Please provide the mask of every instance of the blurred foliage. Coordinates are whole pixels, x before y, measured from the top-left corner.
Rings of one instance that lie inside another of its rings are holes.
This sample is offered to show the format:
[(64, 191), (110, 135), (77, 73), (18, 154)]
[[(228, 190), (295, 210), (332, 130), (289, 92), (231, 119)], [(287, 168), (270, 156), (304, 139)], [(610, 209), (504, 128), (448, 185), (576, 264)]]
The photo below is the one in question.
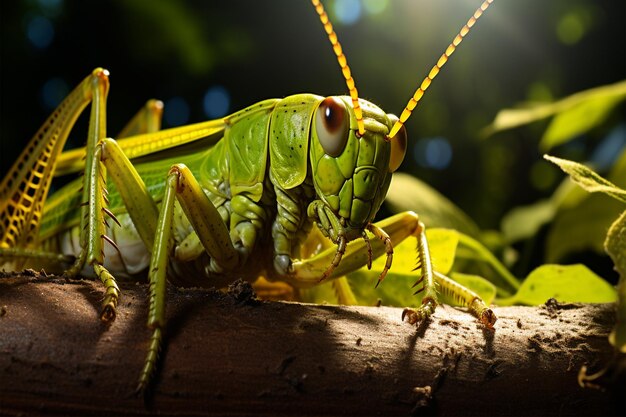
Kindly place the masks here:
[(552, 103), (534, 103), (520, 109), (509, 109), (501, 110), (496, 116), (495, 121), (484, 130), (484, 135), (488, 136), (500, 131), (521, 126), (553, 116), (553, 118), (541, 139), (539, 146), (542, 151), (548, 151), (554, 147), (570, 141), (603, 123), (610, 115), (617, 105), (626, 99), (626, 80), (612, 85), (604, 86), (581, 92)]
[(419, 179), (403, 173), (396, 173), (393, 177), (385, 202), (392, 212), (413, 211), (419, 214), (421, 221), (428, 225), (433, 225), (455, 229), (470, 236), (476, 237), (480, 236), (480, 230), (471, 218), (438, 191)]

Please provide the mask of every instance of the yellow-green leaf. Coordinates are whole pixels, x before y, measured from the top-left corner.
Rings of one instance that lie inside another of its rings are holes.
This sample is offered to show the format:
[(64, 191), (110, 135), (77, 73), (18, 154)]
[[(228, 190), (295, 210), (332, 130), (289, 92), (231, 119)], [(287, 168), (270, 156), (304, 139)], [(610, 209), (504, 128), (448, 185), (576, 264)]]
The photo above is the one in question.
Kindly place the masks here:
[(428, 228), (437, 227), (454, 229), (478, 239), (481, 231), (471, 218), (449, 200), (437, 191), (422, 181), (410, 175), (401, 173), (394, 173), (385, 201), (393, 212), (412, 211), (417, 213)]
[(516, 277), (512, 275), (510, 271), (483, 245), (478, 241), (466, 235), (459, 233), (459, 249), (457, 252), (457, 257), (484, 262), (496, 273), (487, 276), (488, 280), (495, 284), (498, 288), (507, 292), (517, 290), (520, 285)]
[(571, 179), (582, 188), (589, 192), (601, 192), (621, 201), (626, 203), (626, 191), (620, 188), (611, 182), (599, 175), (589, 168), (582, 164), (544, 154), (544, 158), (557, 165), (565, 172), (570, 175)]
[(626, 98), (626, 80), (616, 83), (582, 91), (552, 103), (540, 103), (526, 104), (524, 108), (508, 109), (501, 110), (496, 116), (493, 122), (483, 130), (483, 136), (487, 137), (497, 132), (525, 125), (557, 115), (542, 140), (541, 145), (542, 149), (547, 150), (551, 147), (568, 140), (597, 126), (603, 122), (614, 107)]
[(626, 96), (626, 89), (619, 89), (604, 95), (597, 95), (580, 102), (568, 109), (557, 114), (550, 123), (548, 127), (540, 141), (539, 146), (541, 150), (546, 151), (592, 129), (596, 126), (600, 125), (606, 120), (610, 113)]
[(524, 281), (515, 295), (511, 298), (497, 301), (498, 304), (507, 305), (515, 304), (536, 305), (545, 303), (548, 299), (553, 298), (560, 302), (606, 303), (617, 301), (616, 291), (613, 287), (582, 264), (565, 266), (552, 264), (537, 267)]
[[(455, 255), (458, 242), (458, 234), (455, 230), (447, 229), (433, 228), (426, 230), (426, 235), (431, 256), (435, 270), (441, 273), (446, 274), (450, 271), (454, 262)], [(411, 273), (415, 268), (417, 264), (417, 243), (415, 238), (408, 238), (394, 248), (393, 262), (391, 272), (398, 273)], [(382, 256), (372, 262), (372, 271), (380, 273), (385, 265), (386, 257)]]
[(590, 250), (599, 253), (603, 253), (606, 233), (613, 220), (618, 217), (624, 207), (622, 203), (599, 194), (592, 194), (574, 207), (558, 210), (548, 232), (545, 245), (545, 257), (547, 262), (555, 263), (563, 260), (568, 254)]
[(506, 214), (501, 223), (502, 232), (508, 242), (514, 242), (531, 237), (537, 233), (541, 226), (549, 222), (553, 219), (556, 210), (553, 201), (545, 199), (527, 206), (516, 207)]

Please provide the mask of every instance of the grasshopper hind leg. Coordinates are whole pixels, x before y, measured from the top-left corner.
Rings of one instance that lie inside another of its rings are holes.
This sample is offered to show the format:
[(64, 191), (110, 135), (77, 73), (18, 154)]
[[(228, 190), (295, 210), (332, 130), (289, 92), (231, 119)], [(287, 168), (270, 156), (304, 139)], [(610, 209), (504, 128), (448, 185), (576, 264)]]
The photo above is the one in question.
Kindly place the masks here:
[(109, 89), (108, 70), (97, 68), (77, 86), (55, 110), (29, 143), (0, 185), (0, 248), (32, 248), (39, 244), (37, 240), (44, 205), (59, 158), (68, 136), (76, 120), (88, 104), (91, 103), (89, 127), (87, 138), (87, 155), (83, 185), (81, 213), (81, 253), (72, 267), (67, 271), (69, 275), (77, 273), (85, 263), (92, 265), (107, 287), (102, 318), (110, 318), (115, 316), (111, 312), (111, 306), (117, 305), (119, 291), (112, 276), (103, 270), (104, 214), (105, 210), (105, 175), (95, 150), (97, 143), (106, 136), (106, 99)]

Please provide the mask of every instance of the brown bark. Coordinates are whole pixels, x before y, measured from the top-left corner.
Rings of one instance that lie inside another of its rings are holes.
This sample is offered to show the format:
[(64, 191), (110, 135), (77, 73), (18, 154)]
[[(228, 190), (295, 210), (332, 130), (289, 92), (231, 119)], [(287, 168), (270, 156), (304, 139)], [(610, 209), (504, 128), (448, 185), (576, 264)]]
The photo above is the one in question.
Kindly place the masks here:
[(260, 302), (207, 290), (169, 290), (166, 348), (152, 395), (146, 404), (133, 395), (150, 334), (145, 325), (147, 310), (147, 285), (125, 284), (117, 319), (111, 326), (97, 321), (101, 286), (94, 281), (47, 281), (25, 276), (0, 279), (0, 415), (43, 414), (118, 415), (122, 414), (309, 415), (398, 415), (421, 414), (460, 415), (607, 415), (619, 413), (623, 397), (611, 396), (611, 392), (579, 388), (576, 374), (585, 362), (596, 368), (609, 361), (612, 351), (606, 339), (613, 322), (613, 305), (548, 305), (536, 308), (514, 307), (494, 309), (499, 318), (494, 332), (484, 328), (468, 313), (446, 306), (438, 308), (432, 320), (417, 329), (400, 320), (402, 309), (382, 307), (344, 307), (275, 302)]

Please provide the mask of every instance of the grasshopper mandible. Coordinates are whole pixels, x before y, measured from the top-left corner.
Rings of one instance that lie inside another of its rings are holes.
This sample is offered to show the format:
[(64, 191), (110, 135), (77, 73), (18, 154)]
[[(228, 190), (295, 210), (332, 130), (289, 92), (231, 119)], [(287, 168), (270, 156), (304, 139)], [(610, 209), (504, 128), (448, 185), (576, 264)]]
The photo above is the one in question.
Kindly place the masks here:
[[(150, 306), (148, 324), (153, 333), (137, 391), (145, 391), (154, 372), (165, 326), (165, 289), (167, 280), (181, 286), (226, 286), (235, 274), (253, 281), (260, 276), (299, 288), (311, 287), (329, 279), (338, 279), (366, 265), (370, 266), (373, 258), (386, 255), (386, 263), (376, 285), (381, 282), (392, 265), (393, 245), (411, 236), (417, 239), (417, 256), (422, 275), (415, 284), (424, 294), (420, 308), (406, 308), (401, 316), (414, 325), (434, 313), (440, 292), (450, 293), (490, 328), (497, 318), (477, 295), (433, 270), (423, 223), (414, 212), (405, 212), (374, 224), (373, 220), (384, 199), (393, 173), (402, 163), (408, 142), (404, 124), (437, 74), (470, 29), (493, 0), (485, 0), (440, 57), (398, 118), (359, 97), (346, 57), (320, 0), (312, 0), (346, 80), (349, 96), (322, 97), (311, 94), (298, 94), (281, 99), (267, 99), (223, 118), (160, 131), (161, 103), (153, 100), (131, 120), (116, 140), (106, 136), (106, 102), (109, 86), (108, 71), (98, 67), (76, 87), (45, 122), (3, 180), (0, 187), (0, 257), (15, 269), (26, 260), (40, 265), (66, 264), (65, 275), (95, 274), (105, 286), (101, 320), (114, 321), (120, 294), (115, 275), (132, 275), (147, 270), (150, 284)], [(87, 147), (62, 153), (63, 147), (77, 117), (91, 103)], [(302, 260), (300, 247), (314, 226), (335, 245)], [(53, 175), (81, 171), (85, 175), (46, 199)], [(152, 155), (174, 147), (174, 156)]]

